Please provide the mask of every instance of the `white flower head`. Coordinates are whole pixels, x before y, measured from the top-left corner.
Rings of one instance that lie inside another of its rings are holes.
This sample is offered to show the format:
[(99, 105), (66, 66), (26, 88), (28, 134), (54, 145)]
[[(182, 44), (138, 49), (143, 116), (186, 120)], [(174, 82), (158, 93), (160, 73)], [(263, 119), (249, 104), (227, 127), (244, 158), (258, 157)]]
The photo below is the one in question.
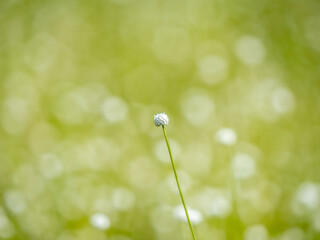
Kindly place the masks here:
[(166, 125), (169, 123), (169, 119), (167, 115), (164, 113), (159, 113), (155, 115), (154, 116), (154, 120), (155, 126), (158, 126), (156, 127)]

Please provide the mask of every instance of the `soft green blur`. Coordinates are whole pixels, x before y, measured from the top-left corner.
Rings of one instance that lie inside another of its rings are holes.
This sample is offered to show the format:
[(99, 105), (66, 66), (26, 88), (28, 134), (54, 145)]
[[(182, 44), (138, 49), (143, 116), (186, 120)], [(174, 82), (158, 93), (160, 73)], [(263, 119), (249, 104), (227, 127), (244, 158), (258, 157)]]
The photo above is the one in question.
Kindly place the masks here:
[(191, 234), (186, 223), (161, 129), (153, 125), (153, 114), (166, 111), (171, 123), (166, 127), (179, 177), (198, 240), (320, 240), (320, 2), (316, 0), (192, 0), (2, 0), (0, 4), (0, 229), (0, 239), (41, 240), (176, 240), (191, 239)]

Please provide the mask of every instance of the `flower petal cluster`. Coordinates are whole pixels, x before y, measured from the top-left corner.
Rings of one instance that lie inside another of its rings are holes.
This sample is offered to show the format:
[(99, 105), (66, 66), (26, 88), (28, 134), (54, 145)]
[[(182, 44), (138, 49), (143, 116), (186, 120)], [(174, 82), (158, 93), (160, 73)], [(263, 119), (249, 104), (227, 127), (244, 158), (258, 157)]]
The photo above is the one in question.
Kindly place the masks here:
[(168, 116), (164, 113), (159, 113), (155, 115), (154, 116), (154, 122), (155, 126), (159, 127), (160, 126), (167, 125), (169, 123), (169, 119)]

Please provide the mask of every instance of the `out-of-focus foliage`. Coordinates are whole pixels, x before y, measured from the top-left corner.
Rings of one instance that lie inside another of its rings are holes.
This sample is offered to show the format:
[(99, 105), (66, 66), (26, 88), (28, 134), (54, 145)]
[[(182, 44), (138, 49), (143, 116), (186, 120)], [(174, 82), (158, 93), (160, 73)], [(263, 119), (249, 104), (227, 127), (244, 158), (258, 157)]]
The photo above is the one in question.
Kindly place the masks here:
[(167, 240), (192, 239), (184, 217), (161, 130), (153, 125), (153, 114), (164, 111), (171, 117), (167, 130), (187, 203), (199, 239), (289, 240), (320, 239), (320, 233), (320, 78), (320, 2), (316, 0), (241, 0), (81, 0), (2, 0), (0, 4), (0, 232), (0, 239), (61, 240), (89, 239), (104, 240)]

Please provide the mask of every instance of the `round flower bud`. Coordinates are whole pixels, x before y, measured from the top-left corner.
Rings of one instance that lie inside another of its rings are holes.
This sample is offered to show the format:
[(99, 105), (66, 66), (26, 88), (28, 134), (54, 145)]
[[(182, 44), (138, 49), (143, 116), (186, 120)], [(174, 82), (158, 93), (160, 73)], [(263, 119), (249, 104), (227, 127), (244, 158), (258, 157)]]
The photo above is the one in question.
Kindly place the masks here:
[(154, 115), (154, 120), (155, 126), (159, 127), (157, 126), (167, 125), (169, 123), (169, 119), (167, 115), (164, 113), (161, 113)]

